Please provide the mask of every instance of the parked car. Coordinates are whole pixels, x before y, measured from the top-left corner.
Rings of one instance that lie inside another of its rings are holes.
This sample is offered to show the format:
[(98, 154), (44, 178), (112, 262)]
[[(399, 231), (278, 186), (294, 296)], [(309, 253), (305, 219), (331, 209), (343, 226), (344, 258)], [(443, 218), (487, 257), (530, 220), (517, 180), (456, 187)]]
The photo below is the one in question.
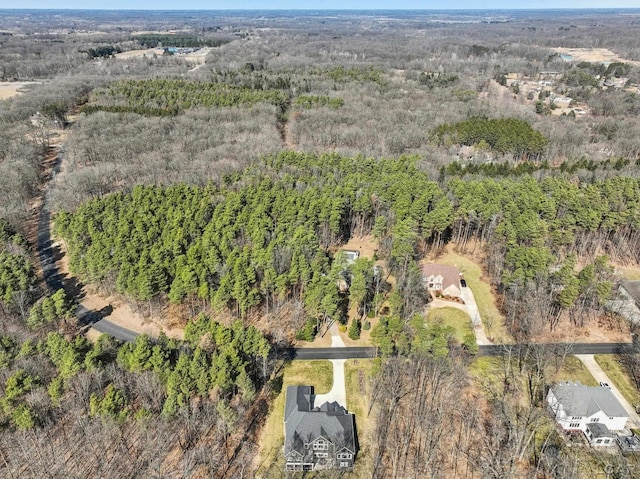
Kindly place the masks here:
[(603, 387), (605, 387), (611, 389), (610, 385), (606, 382), (600, 382), (600, 386)]

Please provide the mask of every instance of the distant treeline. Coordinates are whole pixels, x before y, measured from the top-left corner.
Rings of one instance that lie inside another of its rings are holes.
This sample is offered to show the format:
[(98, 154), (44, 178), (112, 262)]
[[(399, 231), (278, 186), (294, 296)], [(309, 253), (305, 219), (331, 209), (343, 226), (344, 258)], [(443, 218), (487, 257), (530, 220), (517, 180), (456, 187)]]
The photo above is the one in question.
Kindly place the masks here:
[(539, 158), (544, 151), (548, 141), (541, 133), (535, 130), (526, 122), (513, 118), (507, 118), (489, 119), (485, 117), (473, 117), (466, 120), (452, 124), (442, 124), (435, 129), (432, 136), (439, 145), (450, 144), (466, 145), (493, 150), (501, 154), (512, 153), (515, 157), (534, 158)]
[(135, 40), (139, 42), (143, 47), (151, 48), (155, 48), (159, 46), (166, 47), (183, 47), (187, 48), (208, 47), (217, 47), (229, 43), (230, 40), (218, 38), (205, 38), (187, 34), (143, 34), (135, 35)]
[[(454, 161), (440, 168), (440, 178), (444, 179), (445, 175), (452, 176), (479, 175), (490, 177), (497, 177), (520, 176), (533, 173), (542, 170), (554, 170), (573, 174), (580, 170), (594, 171), (599, 170), (621, 170), (631, 164), (631, 160), (625, 158), (609, 159), (602, 161), (589, 160), (585, 158), (574, 160), (568, 160), (564, 161), (558, 166), (553, 166), (546, 160), (540, 163), (525, 161), (516, 164), (508, 161), (501, 162), (471, 163), (464, 164), (458, 161)], [(636, 166), (640, 166), (640, 159), (635, 162)]]
[(193, 82), (176, 79), (155, 79), (151, 80), (124, 80), (113, 83), (107, 89), (98, 91), (94, 95), (93, 101), (83, 107), (83, 111), (90, 113), (97, 111), (122, 112), (132, 112), (148, 116), (173, 116), (195, 107), (222, 107), (251, 106), (260, 102), (269, 103), (284, 108), (288, 101), (288, 96), (284, 91), (255, 89), (208, 82)]

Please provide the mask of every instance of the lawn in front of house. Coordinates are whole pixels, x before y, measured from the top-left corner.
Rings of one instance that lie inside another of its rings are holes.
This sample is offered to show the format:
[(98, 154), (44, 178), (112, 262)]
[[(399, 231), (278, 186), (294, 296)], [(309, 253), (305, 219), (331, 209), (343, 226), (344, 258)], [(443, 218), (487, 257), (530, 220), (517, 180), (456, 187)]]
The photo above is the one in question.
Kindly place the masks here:
[(619, 362), (619, 358), (614, 355), (595, 355), (594, 357), (596, 361), (611, 380), (620, 392), (632, 406), (636, 406), (640, 404), (640, 393), (633, 383), (633, 381), (625, 369), (625, 367)]
[(504, 317), (496, 305), (495, 299), (490, 284), (483, 277), (481, 266), (469, 258), (456, 253), (450, 244), (446, 251), (434, 261), (435, 263), (455, 266), (463, 274), (468, 287), (473, 291), (487, 337), (491, 339), (494, 343), (512, 343), (513, 340), (507, 331), (504, 322)]
[(308, 361), (295, 360), (289, 363), (284, 368), (272, 381), (274, 385), (274, 394), (278, 395), (273, 399), (271, 409), (260, 434), (259, 445), (259, 452), (255, 460), (255, 465), (257, 469), (257, 475), (277, 463), (285, 464), (282, 455), (282, 448), (284, 444), (284, 408), (287, 385), (307, 385), (314, 386), (316, 394), (323, 394), (330, 391), (333, 380), (333, 368), (331, 362), (326, 360)]
[(551, 372), (552, 383), (556, 383), (562, 381), (571, 381), (573, 382), (578, 381), (582, 384), (588, 386), (598, 386), (599, 384), (580, 360), (576, 356), (568, 355), (560, 368), (556, 372), (554, 367)]
[(455, 331), (454, 336), (459, 344), (462, 344), (471, 337), (475, 345), (475, 337), (470, 316), (465, 312), (459, 309), (452, 307), (443, 307), (441, 308), (434, 308), (429, 311), (427, 319), (427, 324), (441, 323), (443, 325), (452, 327)]

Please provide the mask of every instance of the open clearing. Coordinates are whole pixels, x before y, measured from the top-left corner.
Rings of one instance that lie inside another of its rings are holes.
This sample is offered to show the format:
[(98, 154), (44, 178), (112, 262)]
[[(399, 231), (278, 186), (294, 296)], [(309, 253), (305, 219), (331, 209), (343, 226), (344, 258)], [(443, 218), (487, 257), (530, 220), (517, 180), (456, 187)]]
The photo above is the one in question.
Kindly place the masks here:
[(496, 343), (509, 343), (513, 340), (508, 333), (504, 325), (504, 317), (497, 307), (494, 295), (488, 280), (484, 278), (481, 266), (473, 260), (454, 251), (452, 243), (446, 246), (445, 252), (436, 258), (429, 258), (430, 262), (456, 266), (463, 274), (468, 286), (473, 291), (485, 330), (489, 339)]
[[(132, 50), (115, 54), (114, 57), (120, 59), (127, 59), (148, 57), (152, 57), (153, 55), (160, 56), (164, 55), (164, 48), (152, 48), (146, 49)], [(203, 47), (196, 51), (184, 54), (182, 53), (177, 53), (172, 56), (184, 59), (190, 63), (199, 64), (204, 64), (207, 54), (211, 51), (211, 47)]]
[(17, 81), (15, 82), (0, 82), (0, 100), (10, 98), (19, 94), (24, 93), (24, 88), (30, 85), (39, 84), (42, 82), (26, 81)]
[(622, 62), (636, 65), (640, 64), (640, 62), (628, 60), (620, 57), (609, 49), (603, 48), (567, 48), (562, 47), (558, 48), (552, 48), (551, 50), (562, 55), (566, 55), (571, 57), (570, 61), (598, 63), (605, 63)]
[(352, 237), (349, 241), (338, 248), (338, 250), (342, 250), (359, 251), (361, 257), (369, 259), (373, 259), (374, 256), (377, 251), (378, 247), (377, 241), (370, 235), (362, 237)]
[[(281, 373), (282, 382), (280, 391), (274, 401), (272, 401), (271, 409), (260, 434), (259, 445), (259, 452), (255, 457), (256, 477), (261, 477), (261, 472), (276, 464), (284, 465), (282, 450), (284, 442), (284, 411), (286, 388), (290, 385), (310, 385), (315, 387), (315, 393), (320, 394), (326, 393), (331, 389), (333, 378), (332, 364), (328, 361), (295, 361), (288, 364)], [(278, 377), (273, 381), (278, 383)]]

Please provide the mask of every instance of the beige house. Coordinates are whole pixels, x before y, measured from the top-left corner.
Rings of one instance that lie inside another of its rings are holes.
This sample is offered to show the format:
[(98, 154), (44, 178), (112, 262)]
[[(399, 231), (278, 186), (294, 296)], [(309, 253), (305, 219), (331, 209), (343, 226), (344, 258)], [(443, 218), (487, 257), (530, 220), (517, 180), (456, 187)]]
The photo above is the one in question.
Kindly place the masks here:
[(447, 296), (459, 297), (461, 294), (461, 289), (460, 274), (457, 268), (452, 266), (437, 264), (425, 264), (422, 268), (422, 279), (423, 283), (429, 292), (436, 294), (441, 294)]

